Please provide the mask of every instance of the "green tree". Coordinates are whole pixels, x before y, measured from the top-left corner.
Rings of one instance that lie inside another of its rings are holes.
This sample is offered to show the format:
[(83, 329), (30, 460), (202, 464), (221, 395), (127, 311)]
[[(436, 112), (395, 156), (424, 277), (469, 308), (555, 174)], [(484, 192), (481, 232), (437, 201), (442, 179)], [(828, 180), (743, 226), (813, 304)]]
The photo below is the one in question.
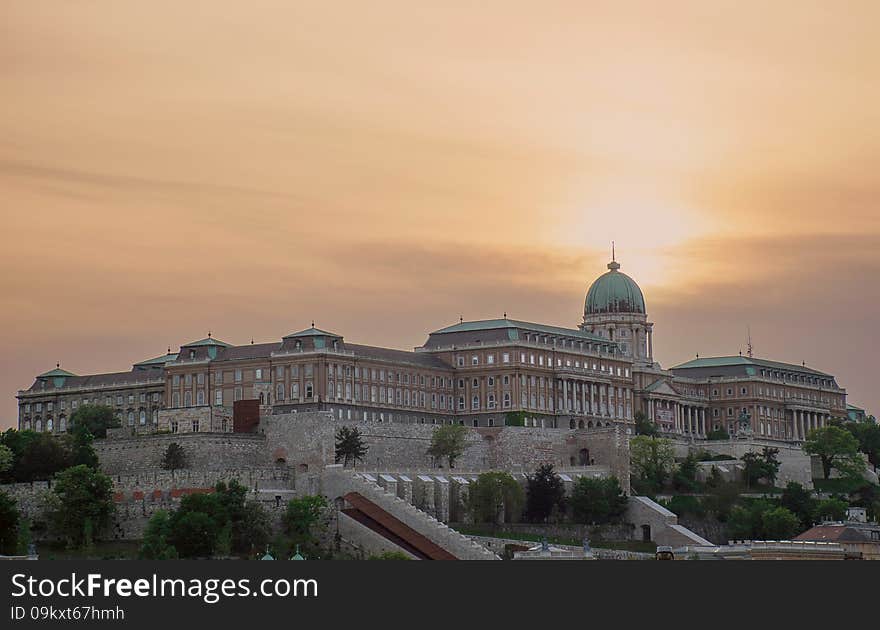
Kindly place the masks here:
[(859, 448), (858, 440), (849, 432), (834, 425), (814, 429), (809, 432), (802, 448), (807, 454), (819, 456), (822, 464), (824, 479), (829, 479), (832, 470), (836, 470), (845, 476), (854, 477), (860, 475), (863, 469), (863, 462), (858, 452)]
[(214, 553), (217, 537), (220, 527), (215, 519), (206, 512), (180, 509), (172, 516), (172, 533), (171, 542), (181, 558), (197, 558), (210, 557)]
[(574, 520), (579, 523), (604, 523), (615, 520), (621, 516), (627, 507), (627, 499), (616, 477), (612, 477), (600, 479), (581, 477), (575, 483), (570, 501)]
[(439, 462), (444, 456), (448, 461), (449, 468), (454, 468), (454, 462), (464, 453), (467, 430), (463, 425), (455, 424), (438, 426), (432, 434), (431, 443), (426, 453), (432, 456)]
[(0, 554), (9, 555), (15, 555), (17, 547), (19, 528), (19, 514), (16, 505), (16, 501), (4, 492), (0, 492)]
[(16, 551), (17, 555), (28, 555), (32, 541), (30, 522), (28, 519), (20, 519), (18, 524), (17, 547)]
[(26, 482), (40, 480), (49, 480), (58, 472), (70, 467), (72, 463), (71, 454), (61, 441), (47, 433), (33, 433), (24, 439), (21, 453), (17, 457), (13, 469), (13, 474), (16, 481)]
[(794, 514), (798, 519), (801, 530), (809, 528), (812, 525), (817, 505), (817, 503), (811, 492), (796, 482), (789, 482), (786, 486), (780, 498), (780, 506), (786, 508)]
[(845, 520), (847, 510), (849, 506), (848, 502), (839, 498), (831, 498), (819, 501), (816, 507), (815, 512), (816, 521), (828, 520), (835, 521), (841, 521)]
[(725, 429), (719, 427), (719, 428), (711, 430), (707, 435), (707, 439), (711, 441), (728, 440), (731, 438)]
[(53, 490), (56, 500), (50, 512), (49, 519), (55, 533), (64, 538), (70, 547), (89, 547), (93, 542), (91, 534), (101, 534), (108, 525), (114, 510), (112, 499), (112, 483), (109, 477), (87, 465), (78, 465), (63, 471), (56, 476)]
[(554, 512), (559, 513), (564, 512), (565, 500), (565, 489), (561, 477), (556, 473), (552, 464), (540, 464), (533, 474), (527, 478), (527, 498), (525, 512), (525, 519), (534, 523), (544, 523)]
[(177, 551), (171, 542), (172, 536), (171, 517), (166, 510), (157, 510), (148, 522), (138, 557), (144, 559), (155, 560), (176, 559), (178, 555)]
[(107, 429), (121, 426), (115, 415), (114, 409), (106, 405), (94, 404), (81, 405), (70, 417), (70, 422), (71, 428), (79, 426), (85, 427), (91, 435), (99, 439), (106, 438)]
[(764, 479), (771, 483), (771, 479), (775, 479), (779, 464), (775, 460), (775, 456), (774, 452), (778, 453), (778, 449), (768, 449), (765, 446), (763, 453), (747, 452), (741, 458), (744, 465), (744, 470), (743, 475), (747, 485), (750, 488), (755, 485), (761, 480)]
[(161, 464), (162, 468), (173, 472), (182, 469), (186, 468), (187, 462), (187, 457), (184, 448), (176, 442), (169, 443), (164, 452)]
[(700, 485), (696, 480), (698, 466), (696, 455), (690, 452), (673, 474), (673, 485), (676, 490), (687, 492), (694, 492), (698, 490)]
[(740, 493), (738, 484), (730, 482), (724, 481), (717, 469), (712, 467), (716, 474), (711, 475), (707, 487), (708, 494), (702, 500), (704, 506), (707, 512), (711, 512), (721, 522), (727, 522), (734, 507), (740, 499)]
[(631, 467), (635, 476), (647, 485), (649, 489), (656, 492), (662, 489), (674, 466), (674, 453), (671, 440), (645, 436), (634, 436), (630, 442), (630, 451)]
[(66, 436), (66, 445), (70, 455), (71, 465), (85, 465), (95, 469), (99, 468), (99, 461), (93, 446), (94, 438), (85, 425), (72, 425), (71, 432)]
[(282, 518), (282, 523), (286, 534), (290, 537), (293, 544), (299, 544), (305, 546), (314, 546), (319, 530), (322, 526), (327, 504), (326, 499), (319, 495), (305, 495), (289, 501), (285, 513)]
[(0, 443), (0, 474), (6, 473), (8, 471), (13, 467), (14, 461), (14, 454), (12, 450), (4, 444)]
[(517, 521), (523, 506), (524, 500), (524, 492), (522, 488), (510, 474), (496, 471), (484, 473), (478, 476), (477, 480), (470, 484), (468, 490), (468, 509), (475, 523), (484, 523), (499, 524), (502, 514), (506, 522)]
[(734, 539), (758, 540), (765, 538), (763, 516), (765, 512), (776, 507), (769, 501), (760, 498), (759, 500), (743, 501), (731, 508), (727, 521), (728, 535)]
[(346, 468), (351, 463), (356, 463), (363, 460), (369, 448), (364, 443), (359, 429), (343, 426), (335, 433), (335, 462), (339, 464), (340, 460)]
[(763, 512), (761, 521), (763, 538), (767, 540), (789, 540), (799, 532), (799, 520), (797, 516), (789, 510), (783, 507), (777, 507)]
[(858, 449), (867, 455), (870, 463), (875, 467), (880, 466), (880, 425), (870, 422), (847, 422), (842, 426), (855, 437), (859, 444)]
[(778, 458), (779, 449), (771, 447), (763, 446), (761, 455), (764, 465), (764, 477), (770, 486), (774, 486), (780, 466)]
[(271, 525), (269, 516), (261, 505), (253, 501), (247, 501), (247, 488), (234, 479), (227, 484), (222, 481), (217, 483), (215, 487), (215, 495), (223, 514), (218, 511), (215, 516), (229, 526), (230, 536), (230, 549), (239, 552), (252, 552), (265, 546), (271, 536)]
[(651, 437), (659, 437), (659, 432), (655, 423), (650, 420), (643, 411), (640, 410), (635, 412), (634, 417), (636, 434)]

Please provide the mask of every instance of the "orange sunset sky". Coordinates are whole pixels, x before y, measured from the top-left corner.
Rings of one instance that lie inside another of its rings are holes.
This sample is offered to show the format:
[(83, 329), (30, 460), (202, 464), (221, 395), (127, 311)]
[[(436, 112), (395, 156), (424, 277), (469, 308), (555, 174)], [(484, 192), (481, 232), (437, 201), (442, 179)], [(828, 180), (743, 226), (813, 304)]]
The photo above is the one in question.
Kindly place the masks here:
[(605, 268), (613, 238), (623, 270), (641, 283), (655, 328), (654, 355), (666, 368), (694, 356), (744, 352), (749, 325), (757, 355), (814, 367), (835, 374), (854, 404), (880, 410), (875, 360), (880, 314), (880, 79), (880, 2), (510, 2), (169, 2), (4, 0), (0, 13), (0, 197), (4, 214), (0, 250), (0, 427), (16, 423), (15, 393), (57, 362), (75, 373), (120, 371), (208, 333), (230, 343), (273, 341), (314, 321), (354, 342), (408, 348), (421, 344), (429, 331), (459, 320), (509, 316), (572, 327), (580, 322), (586, 288)]

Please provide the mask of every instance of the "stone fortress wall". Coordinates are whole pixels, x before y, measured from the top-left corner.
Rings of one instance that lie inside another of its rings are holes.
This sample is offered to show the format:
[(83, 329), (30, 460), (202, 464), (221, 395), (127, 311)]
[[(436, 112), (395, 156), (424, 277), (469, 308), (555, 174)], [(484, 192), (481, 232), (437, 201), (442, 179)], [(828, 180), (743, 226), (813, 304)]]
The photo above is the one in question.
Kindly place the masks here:
[[(344, 421), (327, 412), (308, 412), (265, 416), (261, 418), (258, 432), (254, 434), (212, 433), (159, 434), (109, 439), (96, 442), (96, 450), (103, 469), (110, 475), (125, 475), (141, 472), (161, 470), (161, 459), (169, 443), (178, 442), (188, 455), (188, 469), (204, 471), (253, 467), (284, 467), (300, 472), (318, 471), (334, 463), (336, 431), (343, 426), (357, 427), (369, 449), (362, 467), (374, 469), (434, 469), (436, 464), (426, 453), (435, 425), (403, 424)], [(516, 472), (531, 472), (539, 463), (550, 462), (560, 469), (594, 465), (605, 466), (618, 478), (625, 489), (629, 488), (629, 454), (627, 437), (620, 427), (566, 430), (518, 427), (468, 428), (467, 447), (455, 464), (457, 468), (473, 471), (500, 469)]]

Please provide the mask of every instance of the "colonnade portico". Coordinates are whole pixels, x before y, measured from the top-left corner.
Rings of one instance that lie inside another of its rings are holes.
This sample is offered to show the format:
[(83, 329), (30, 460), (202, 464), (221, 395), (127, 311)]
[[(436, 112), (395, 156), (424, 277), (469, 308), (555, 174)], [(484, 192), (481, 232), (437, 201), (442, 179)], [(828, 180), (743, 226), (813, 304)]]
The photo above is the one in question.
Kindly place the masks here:
[(561, 406), (557, 400), (558, 411), (566, 412), (574, 414), (597, 416), (606, 418), (633, 419), (633, 398), (632, 389), (607, 382), (570, 378), (558, 378), (557, 391), (561, 398)]
[(793, 438), (797, 440), (804, 441), (809, 431), (827, 426), (832, 416), (826, 412), (801, 409), (792, 409), (792, 420)]
[(663, 431), (669, 428), (669, 421), (657, 422), (658, 415), (662, 415), (662, 409), (671, 412), (671, 431), (676, 434), (704, 437), (708, 434), (707, 417), (707, 407), (701, 403), (693, 404), (687, 401), (682, 401), (671, 399), (649, 398), (647, 402), (648, 406), (648, 416), (649, 420), (658, 424)]

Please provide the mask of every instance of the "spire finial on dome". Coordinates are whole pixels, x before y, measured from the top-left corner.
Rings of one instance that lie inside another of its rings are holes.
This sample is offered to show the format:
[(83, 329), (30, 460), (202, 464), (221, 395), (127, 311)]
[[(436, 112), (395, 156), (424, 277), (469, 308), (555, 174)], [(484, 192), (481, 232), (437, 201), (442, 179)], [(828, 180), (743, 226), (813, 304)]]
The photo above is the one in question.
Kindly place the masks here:
[(608, 269), (612, 271), (616, 271), (620, 269), (620, 264), (616, 260), (615, 243), (616, 242), (612, 241), (612, 260), (607, 266)]

